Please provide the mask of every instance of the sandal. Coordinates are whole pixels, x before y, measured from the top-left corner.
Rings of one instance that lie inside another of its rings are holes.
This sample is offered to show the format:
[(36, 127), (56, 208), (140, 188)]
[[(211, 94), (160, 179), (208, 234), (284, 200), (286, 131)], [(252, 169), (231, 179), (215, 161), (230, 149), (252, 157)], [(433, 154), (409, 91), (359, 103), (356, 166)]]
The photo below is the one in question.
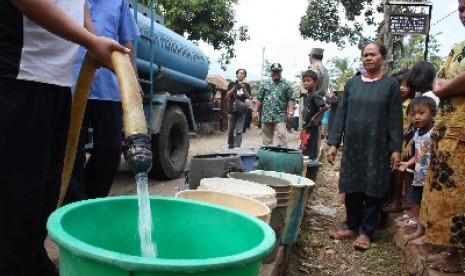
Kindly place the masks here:
[(353, 245), (356, 250), (360, 250), (365, 251), (370, 249), (371, 247), (371, 241), (369, 237), (363, 234), (362, 234), (357, 237), (357, 238), (353, 243)]
[(336, 230), (333, 230), (329, 231), (329, 236), (337, 240), (346, 240), (351, 239), (355, 237), (355, 232), (352, 231), (348, 229), (340, 230), (334, 229)]
[(404, 214), (394, 219), (394, 223), (395, 221), (396, 223), (402, 221), (406, 221), (411, 218), (408, 216), (410, 215)]
[(397, 222), (397, 225), (401, 227), (409, 227), (415, 229), (417, 228), (417, 222), (411, 219), (409, 219), (406, 221), (402, 220), (402, 221)]

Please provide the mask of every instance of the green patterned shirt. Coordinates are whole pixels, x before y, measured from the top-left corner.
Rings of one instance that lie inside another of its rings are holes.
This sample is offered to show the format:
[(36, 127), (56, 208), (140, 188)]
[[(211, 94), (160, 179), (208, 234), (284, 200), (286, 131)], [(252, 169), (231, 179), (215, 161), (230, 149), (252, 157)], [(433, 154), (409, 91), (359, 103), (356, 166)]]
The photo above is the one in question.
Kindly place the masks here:
[(278, 83), (274, 83), (271, 79), (263, 81), (263, 82), (258, 93), (257, 98), (262, 104), (262, 115), (261, 119), (263, 123), (280, 123), (286, 121), (286, 116), (288, 101), (293, 99), (294, 92), (290, 83), (285, 80), (281, 79)]

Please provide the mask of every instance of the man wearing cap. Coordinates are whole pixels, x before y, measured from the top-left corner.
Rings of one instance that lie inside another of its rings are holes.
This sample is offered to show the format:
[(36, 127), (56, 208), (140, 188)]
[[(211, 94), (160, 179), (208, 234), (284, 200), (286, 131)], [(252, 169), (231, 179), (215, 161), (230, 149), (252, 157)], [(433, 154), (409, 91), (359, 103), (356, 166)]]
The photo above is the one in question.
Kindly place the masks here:
[(316, 72), (318, 76), (318, 78), (315, 89), (323, 96), (325, 96), (328, 91), (329, 81), (329, 77), (327, 69), (323, 66), (322, 59), (323, 59), (324, 49), (320, 48), (313, 48), (309, 54), (309, 58), (310, 66), (307, 68)]
[(292, 121), (293, 119), (294, 92), (292, 87), (289, 82), (281, 78), (282, 68), (281, 64), (277, 63), (273, 63), (270, 68), (271, 74), (271, 79), (263, 81), (257, 96), (257, 100), (256, 110), (254, 116), (258, 116), (258, 111), (262, 106), (262, 115), (261, 119), (262, 123), (263, 145), (272, 145), (275, 133), (278, 140), (278, 146), (287, 147), (287, 136), (286, 121)]

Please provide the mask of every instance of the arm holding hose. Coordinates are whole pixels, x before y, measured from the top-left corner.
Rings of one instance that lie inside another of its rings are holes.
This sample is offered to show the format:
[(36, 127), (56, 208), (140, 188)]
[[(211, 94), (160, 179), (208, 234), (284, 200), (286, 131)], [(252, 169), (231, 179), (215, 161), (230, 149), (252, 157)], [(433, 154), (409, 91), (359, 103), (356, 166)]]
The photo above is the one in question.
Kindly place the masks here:
[(110, 58), (112, 52), (117, 51), (128, 54), (129, 50), (113, 40), (105, 37), (101, 37), (97, 36), (74, 21), (62, 10), (50, 0), (10, 0), (11, 3), (22, 13), (42, 27), (52, 33), (65, 39), (81, 45), (88, 49), (97, 65), (112, 68), (112, 64)]

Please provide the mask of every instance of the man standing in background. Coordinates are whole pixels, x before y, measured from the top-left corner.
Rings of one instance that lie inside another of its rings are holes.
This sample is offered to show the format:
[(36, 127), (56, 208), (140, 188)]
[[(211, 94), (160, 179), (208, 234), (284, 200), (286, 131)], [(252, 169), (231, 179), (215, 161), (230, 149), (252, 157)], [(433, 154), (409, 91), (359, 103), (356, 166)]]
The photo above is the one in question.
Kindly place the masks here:
[(329, 81), (329, 77), (327, 69), (324, 66), (322, 62), (323, 59), (324, 49), (320, 48), (312, 48), (310, 53), (309, 54), (309, 58), (310, 66), (307, 68), (309, 69), (316, 72), (318, 77), (318, 79), (316, 85), (315, 90), (321, 93), (322, 96), (326, 96), (326, 94), (328, 91)]
[[(312, 48), (309, 54), (309, 58), (310, 66), (307, 68), (317, 73), (317, 80), (315, 89), (321, 96), (325, 97), (328, 93), (329, 79), (328, 71), (324, 66), (322, 62), (323, 59), (324, 49), (320, 48)], [(319, 153), (321, 148), (321, 137), (318, 137), (317, 150), (318, 153), (317, 158), (319, 157)], [(323, 126), (319, 125), (319, 132), (320, 134)]]
[(273, 144), (274, 135), (276, 134), (278, 141), (278, 146), (284, 147), (288, 147), (287, 137), (286, 121), (290, 122), (293, 120), (294, 92), (292, 87), (289, 82), (281, 78), (282, 68), (281, 64), (277, 63), (273, 63), (270, 68), (271, 74), (271, 79), (263, 81), (257, 96), (257, 105), (254, 117), (258, 116), (258, 112), (262, 107), (262, 114), (261, 118), (262, 126), (263, 143), (265, 146)]

